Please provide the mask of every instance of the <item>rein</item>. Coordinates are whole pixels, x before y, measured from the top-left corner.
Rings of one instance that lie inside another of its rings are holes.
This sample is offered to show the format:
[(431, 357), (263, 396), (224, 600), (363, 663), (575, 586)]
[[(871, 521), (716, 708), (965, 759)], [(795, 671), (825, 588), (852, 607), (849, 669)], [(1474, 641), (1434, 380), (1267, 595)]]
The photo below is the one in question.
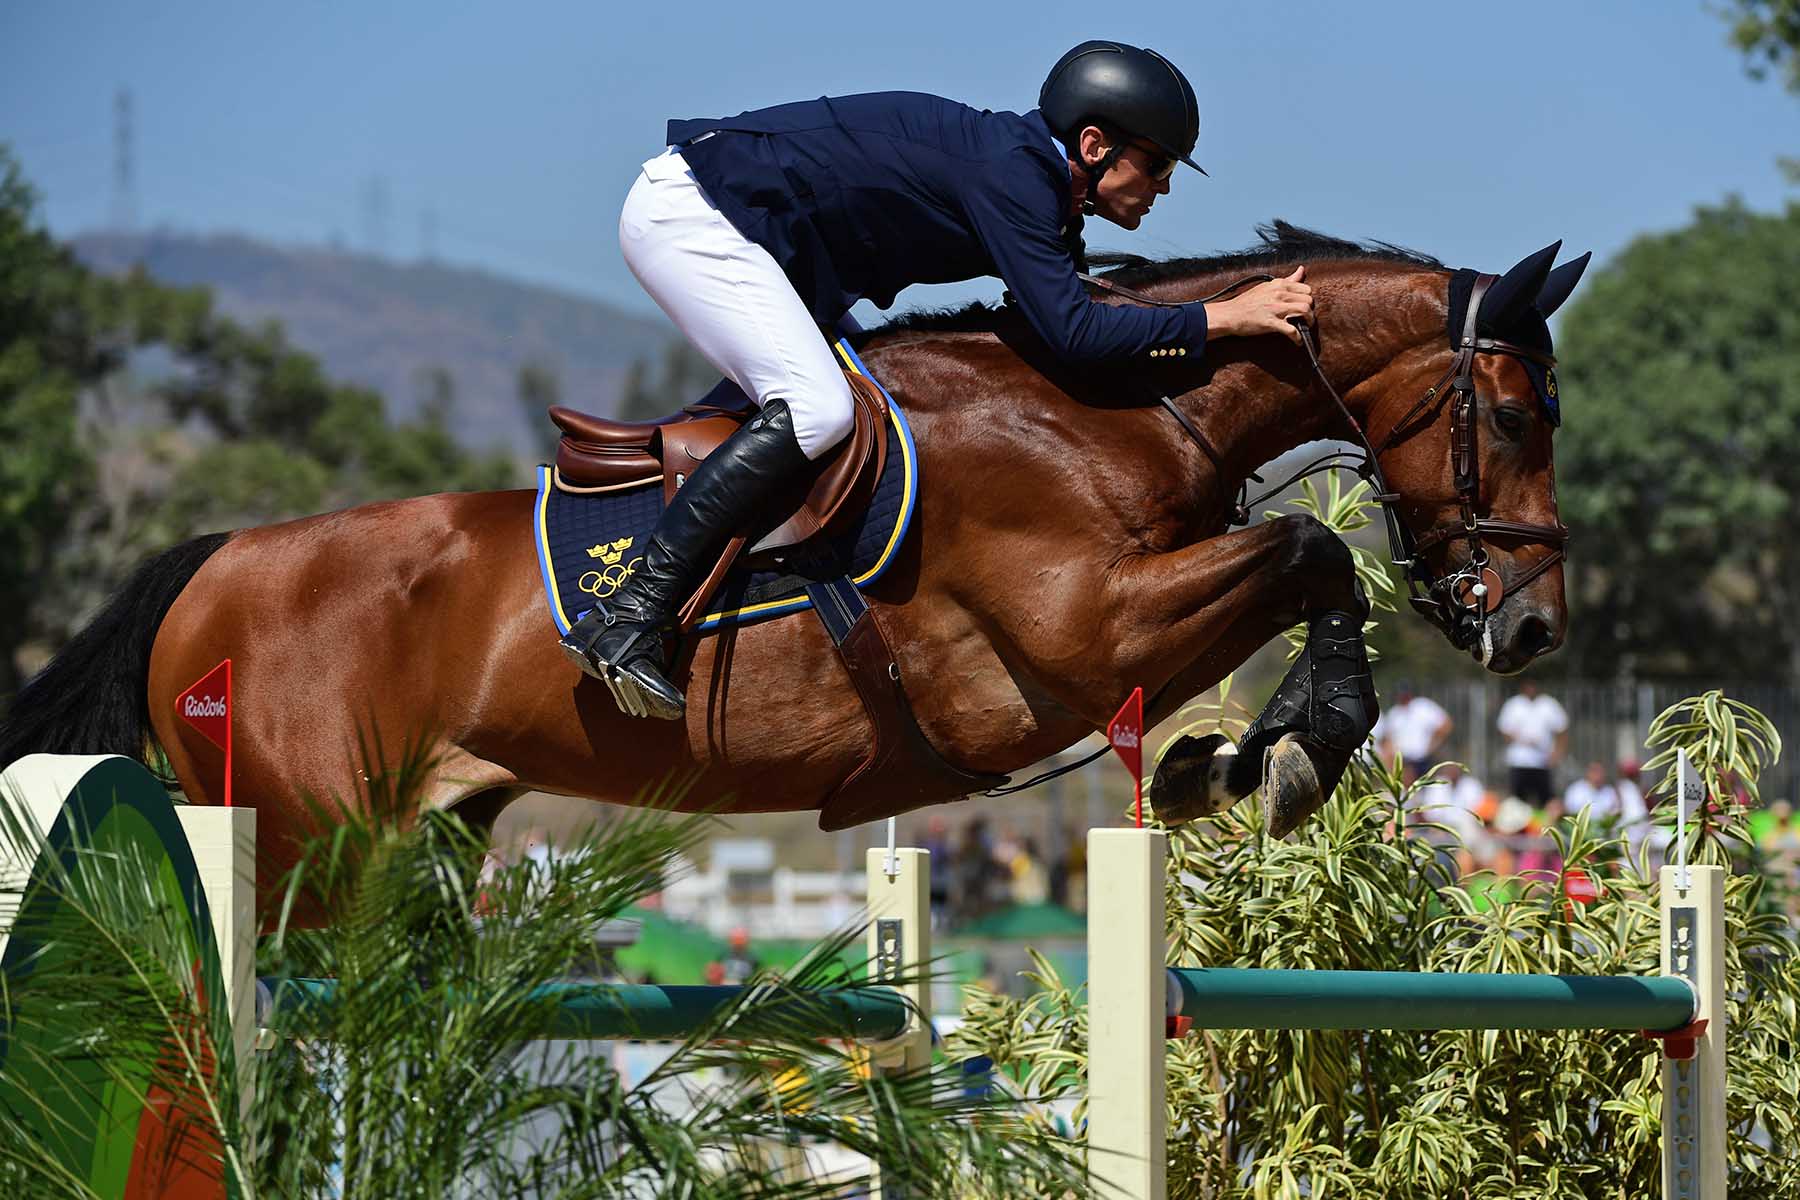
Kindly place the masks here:
[[(1411, 606), (1439, 627), (1459, 650), (1468, 648), (1481, 636), (1486, 617), (1512, 595), (1565, 558), (1569, 532), (1565, 526), (1518, 522), (1477, 515), (1480, 490), (1477, 409), (1473, 372), (1476, 355), (1499, 353), (1553, 367), (1555, 358), (1512, 342), (1479, 336), (1476, 325), (1481, 301), (1498, 276), (1483, 273), (1475, 278), (1461, 338), (1450, 366), (1375, 446), (1323, 370), (1313, 329), (1302, 321), (1294, 321), (1314, 374), (1356, 437), (1356, 448), (1325, 453), (1280, 484), (1251, 499), (1248, 482), (1265, 482), (1253, 472), (1242, 485), (1228, 518), (1230, 525), (1248, 525), (1251, 509), (1300, 480), (1325, 471), (1351, 469), (1370, 484), (1385, 516), (1391, 562), (1406, 571)], [(1415, 536), (1397, 510), (1402, 497), (1388, 486), (1378, 456), (1408, 435), (1415, 419), (1443, 395), (1452, 402), (1451, 465), (1461, 524), (1441, 524)], [(1508, 582), (1491, 566), (1483, 536), (1521, 539), (1546, 545), (1551, 552)], [(1079, 278), (1098, 290), (1132, 302), (1159, 307), (1216, 301), (1247, 285), (1270, 281), (1273, 276), (1262, 272), (1240, 278), (1198, 301), (1178, 302), (1158, 299), (1099, 277), (1083, 274)], [(1221, 480), (1227, 478), (1221, 454), (1165, 393), (1159, 401), (1207, 457)], [(1437, 576), (1422, 559), (1424, 551), (1462, 537), (1469, 545), (1463, 562), (1447, 575)]]

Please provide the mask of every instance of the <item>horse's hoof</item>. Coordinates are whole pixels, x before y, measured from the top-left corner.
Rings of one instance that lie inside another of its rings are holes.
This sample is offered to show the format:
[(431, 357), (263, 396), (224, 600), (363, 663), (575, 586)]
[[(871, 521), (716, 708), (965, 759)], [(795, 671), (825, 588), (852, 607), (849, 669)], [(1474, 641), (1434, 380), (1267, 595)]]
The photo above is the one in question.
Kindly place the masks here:
[(1227, 770), (1235, 753), (1225, 735), (1215, 733), (1201, 737), (1185, 735), (1177, 740), (1159, 760), (1150, 788), (1150, 801), (1155, 816), (1166, 825), (1173, 826), (1222, 812), (1242, 797), (1230, 794), (1225, 781)]
[(1325, 804), (1328, 795), (1321, 782), (1321, 771), (1313, 756), (1317, 754), (1323, 756), (1326, 752), (1296, 733), (1289, 733), (1278, 739), (1265, 753), (1262, 788), (1262, 804), (1269, 836), (1279, 839), (1288, 835)]

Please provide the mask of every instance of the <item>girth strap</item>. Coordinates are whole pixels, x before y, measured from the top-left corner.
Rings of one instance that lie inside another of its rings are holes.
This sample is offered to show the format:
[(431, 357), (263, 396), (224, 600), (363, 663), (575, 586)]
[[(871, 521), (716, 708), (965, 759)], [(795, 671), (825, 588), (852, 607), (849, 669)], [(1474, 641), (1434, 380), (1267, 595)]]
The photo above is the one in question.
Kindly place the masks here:
[(873, 727), (864, 761), (828, 795), (820, 811), (820, 829), (831, 832), (908, 811), (926, 804), (964, 797), (1009, 782), (1006, 776), (966, 772), (945, 760), (920, 729), (902, 683), (900, 670), (887, 638), (866, 600), (846, 576), (809, 584), (806, 589), (821, 623), (825, 626)]

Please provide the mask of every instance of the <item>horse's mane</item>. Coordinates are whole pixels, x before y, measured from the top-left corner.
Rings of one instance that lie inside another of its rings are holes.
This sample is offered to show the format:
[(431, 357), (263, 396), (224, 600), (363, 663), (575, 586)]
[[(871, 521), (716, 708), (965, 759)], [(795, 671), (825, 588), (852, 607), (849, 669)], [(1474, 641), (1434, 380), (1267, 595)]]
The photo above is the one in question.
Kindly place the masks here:
[[(1101, 277), (1128, 287), (1146, 287), (1174, 279), (1237, 272), (1247, 273), (1311, 261), (1342, 260), (1388, 263), (1429, 270), (1447, 269), (1437, 258), (1383, 241), (1352, 241), (1276, 220), (1255, 227), (1258, 243), (1243, 250), (1207, 257), (1182, 257), (1154, 260), (1132, 254), (1104, 252), (1089, 256), (1090, 266), (1107, 268)], [(1005, 307), (977, 301), (962, 307), (910, 310), (859, 334), (853, 341), (858, 346), (878, 336), (917, 332), (991, 332), (1008, 311)]]

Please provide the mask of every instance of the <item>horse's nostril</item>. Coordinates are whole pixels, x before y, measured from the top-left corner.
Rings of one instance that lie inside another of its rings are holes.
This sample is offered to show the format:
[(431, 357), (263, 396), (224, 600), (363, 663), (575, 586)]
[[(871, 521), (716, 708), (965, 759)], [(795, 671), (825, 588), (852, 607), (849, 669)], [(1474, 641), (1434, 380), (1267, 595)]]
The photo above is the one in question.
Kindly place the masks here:
[(1547, 621), (1534, 614), (1523, 617), (1516, 638), (1519, 648), (1530, 656), (1535, 656), (1545, 652), (1553, 645), (1555, 638), (1554, 632)]

